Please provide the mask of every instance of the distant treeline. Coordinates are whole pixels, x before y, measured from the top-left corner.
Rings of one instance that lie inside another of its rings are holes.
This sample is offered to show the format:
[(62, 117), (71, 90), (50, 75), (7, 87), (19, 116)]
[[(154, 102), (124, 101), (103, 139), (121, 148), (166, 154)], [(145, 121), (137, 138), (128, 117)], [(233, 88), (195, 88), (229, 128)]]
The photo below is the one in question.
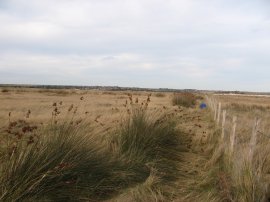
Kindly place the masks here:
[(208, 90), (187, 89), (181, 89), (161, 88), (149, 88), (129, 87), (109, 86), (86, 86), (66, 85), (41, 85), (21, 84), (0, 84), (0, 87), (5, 88), (9, 87), (18, 88), (29, 88), (50, 89), (70, 89), (89, 90), (93, 90), (114, 91), (139, 91), (160, 92), (180, 92), (201, 93), (208, 93), (229, 94), (252, 94), (257, 95), (255, 94), (266, 95), (270, 95), (270, 92), (259, 93), (259, 92), (236, 91)]
[(162, 92), (199, 92), (199, 90), (191, 89), (180, 89), (160, 88), (145, 88), (133, 87), (129, 87), (109, 86), (85, 86), (65, 85), (33, 85), (21, 84), (23, 85), (17, 84), (0, 84), (0, 87), (4, 87), (23, 88), (28, 88), (55, 89), (70, 89), (89, 90), (98, 90), (117, 91), (143, 91)]

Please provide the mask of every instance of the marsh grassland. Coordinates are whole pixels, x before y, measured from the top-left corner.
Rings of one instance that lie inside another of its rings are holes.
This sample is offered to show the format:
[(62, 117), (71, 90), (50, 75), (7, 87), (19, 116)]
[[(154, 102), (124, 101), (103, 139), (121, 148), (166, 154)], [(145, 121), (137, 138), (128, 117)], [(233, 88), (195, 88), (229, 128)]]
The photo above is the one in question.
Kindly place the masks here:
[[(268, 123), (270, 107), (269, 102), (270, 98), (217, 95), (204, 95), (145, 92), (137, 92), (70, 90), (48, 90), (21, 88), (9, 88), (0, 90), (0, 201), (157, 201), (267, 201), (270, 162), (268, 157), (270, 136)], [(221, 124), (215, 121), (213, 108), (200, 109), (199, 105), (202, 101), (207, 102), (209, 98), (222, 103), (222, 110), (227, 110), (227, 116), (223, 137)], [(261, 120), (256, 130), (256, 140), (251, 159), (250, 154), (250, 140), (254, 130), (253, 125), (256, 117)], [(232, 117), (237, 115), (237, 126), (235, 130), (235, 142), (231, 153), (231, 143)]]

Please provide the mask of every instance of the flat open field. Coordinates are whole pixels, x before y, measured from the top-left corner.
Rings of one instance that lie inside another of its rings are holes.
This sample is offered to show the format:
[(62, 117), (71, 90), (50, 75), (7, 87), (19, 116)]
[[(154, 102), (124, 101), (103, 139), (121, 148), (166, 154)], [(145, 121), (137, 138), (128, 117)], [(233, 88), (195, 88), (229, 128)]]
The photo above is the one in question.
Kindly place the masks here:
[[(52, 103), (57, 103), (60, 111), (61, 111), (60, 117), (67, 115), (68, 110), (71, 105), (78, 108), (76, 116), (89, 119), (99, 117), (99, 119), (106, 122), (116, 118), (121, 114), (120, 112), (126, 111), (126, 107), (124, 107), (126, 100), (129, 100), (128, 94), (132, 94), (134, 98), (137, 98), (140, 103), (146, 100), (150, 93), (144, 92), (109, 92), (93, 91), (71, 90), (48, 90), (26, 89), (11, 89), (9, 92), (1, 93), (1, 101), (0, 112), (1, 122), (9, 120), (8, 119), (9, 112), (11, 112), (11, 118), (24, 118), (29, 110), (31, 110), (31, 115), (29, 116), (29, 120), (38, 122), (47, 121), (51, 119), (52, 112), (54, 108)], [(149, 107), (151, 109), (158, 107), (167, 106), (171, 105), (169, 97), (172, 95), (168, 94), (161, 94), (165, 97), (158, 97), (153, 93)]]
[[(207, 109), (199, 109), (199, 103), (208, 101), (205, 95), (196, 96), (195, 107), (186, 107), (179, 105), (173, 105), (174, 93), (127, 92), (72, 90), (11, 89), (0, 91), (1, 162), (0, 185), (0, 201), (7, 201), (244, 201), (268, 201), (268, 174), (270, 166), (269, 158), (267, 153), (270, 149), (269, 126), (270, 98), (264, 97), (229, 96), (223, 95), (207, 95), (212, 99), (221, 103), (220, 122), (215, 121), (214, 112), (207, 103)], [(253, 126), (256, 116), (260, 121), (255, 132), (257, 136), (252, 152), (252, 160), (249, 156), (251, 136), (254, 130)], [(233, 144), (232, 144), (233, 116), (237, 116), (237, 122)], [(226, 110), (226, 121), (224, 125), (224, 135), (222, 139), (222, 110)]]

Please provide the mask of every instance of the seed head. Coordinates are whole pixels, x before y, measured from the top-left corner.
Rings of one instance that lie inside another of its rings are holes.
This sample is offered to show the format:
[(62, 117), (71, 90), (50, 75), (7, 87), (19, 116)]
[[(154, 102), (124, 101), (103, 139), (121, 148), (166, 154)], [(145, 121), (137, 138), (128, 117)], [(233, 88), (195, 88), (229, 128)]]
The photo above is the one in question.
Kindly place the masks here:
[(72, 103), (68, 110), (70, 112), (73, 108), (74, 107)]

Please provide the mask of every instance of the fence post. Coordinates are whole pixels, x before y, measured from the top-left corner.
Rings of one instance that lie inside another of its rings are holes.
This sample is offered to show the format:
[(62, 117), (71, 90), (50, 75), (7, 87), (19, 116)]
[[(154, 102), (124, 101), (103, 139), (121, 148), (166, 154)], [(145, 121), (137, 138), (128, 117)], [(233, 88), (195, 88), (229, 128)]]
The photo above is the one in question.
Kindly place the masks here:
[(221, 104), (219, 101), (218, 108), (217, 121), (217, 125), (219, 125), (220, 120), (221, 108)]
[(222, 130), (221, 139), (223, 142), (225, 135), (225, 130), (226, 116), (226, 110), (223, 110), (223, 111), (222, 115), (223, 113), (222, 119)]
[(214, 111), (214, 107), (212, 106), (214, 106), (213, 101), (212, 97), (211, 99), (210, 97), (210, 102), (212, 113)]
[(230, 155), (234, 154), (233, 153), (235, 141), (235, 136), (236, 128), (237, 122), (236, 124), (237, 118), (236, 116), (233, 116), (233, 120), (232, 124), (233, 124), (232, 128), (232, 132), (230, 138)]
[(218, 103), (214, 102), (214, 118), (215, 122), (217, 118), (217, 104)]
[(252, 134), (250, 141), (250, 147), (249, 156), (250, 162), (252, 162), (255, 148), (256, 147), (257, 139), (257, 132), (260, 121), (260, 119), (256, 118), (254, 124)]
[(208, 99), (209, 108), (212, 110), (212, 103), (210, 102), (212, 102), (211, 98), (207, 97)]
[(208, 95), (206, 95), (206, 99), (208, 104), (208, 106), (210, 109), (211, 111), (211, 100)]

